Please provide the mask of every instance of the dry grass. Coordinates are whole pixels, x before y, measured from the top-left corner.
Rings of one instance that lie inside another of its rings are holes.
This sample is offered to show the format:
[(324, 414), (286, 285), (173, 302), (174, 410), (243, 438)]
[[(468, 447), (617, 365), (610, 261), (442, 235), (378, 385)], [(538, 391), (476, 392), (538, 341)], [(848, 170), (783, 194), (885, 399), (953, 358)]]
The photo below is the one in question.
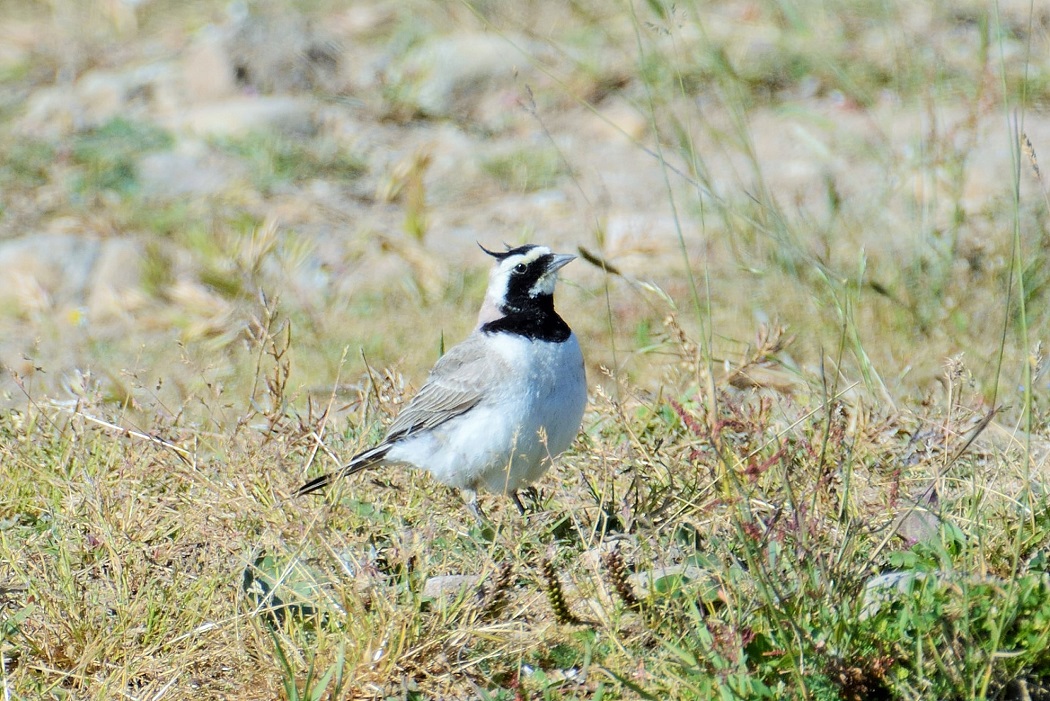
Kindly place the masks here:
[[(423, 475), (393, 471), (364, 475), (339, 485), (327, 499), (288, 500), (308, 465), (350, 453), (366, 436), (339, 435), (347, 414), (276, 409), (245, 416), (233, 433), (156, 421), (145, 433), (129, 434), (98, 420), (105, 406), (84, 404), (62, 410), (30, 404), (4, 418), (3, 462), (11, 489), (0, 536), (6, 611), (4, 685), (19, 697), (247, 698), (302, 697), (510, 698), (540, 694), (568, 697), (634, 694), (704, 697), (729, 666), (745, 685), (767, 685), (772, 693), (846, 699), (853, 687), (889, 694), (922, 683), (949, 695), (978, 683), (985, 663), (994, 689), (1039, 672), (1046, 647), (1026, 650), (1020, 667), (981, 656), (988, 642), (981, 618), (959, 625), (942, 644), (969, 646), (968, 658), (948, 675), (913, 660), (896, 627), (888, 632), (858, 618), (859, 593), (867, 579), (898, 551), (924, 562), (916, 571), (954, 570), (1026, 583), (1050, 532), (1046, 499), (1031, 487), (1046, 479), (1044, 461), (1022, 475), (1024, 449), (988, 440), (963, 368), (946, 377), (952, 392), (928, 403), (921, 414), (873, 413), (835, 399), (793, 398), (776, 390), (717, 383), (714, 397), (687, 392), (654, 400), (621, 388), (620, 399), (597, 395), (579, 444), (542, 485), (535, 512), (523, 521), (504, 499), (488, 502), (494, 530), (479, 530), (456, 497)], [(259, 406), (285, 407), (280, 340), (262, 337)], [(400, 399), (396, 385), (366, 382), (351, 409), (367, 427)], [(460, 590), (423, 594), (434, 577), (477, 575)], [(933, 527), (907, 532), (901, 524), (917, 503)], [(801, 662), (809, 655), (843, 668), (838, 677)], [(1045, 646), (1050, 632), (1035, 619), (1021, 626)], [(972, 588), (944, 593), (947, 606), (960, 594), (977, 602), (984, 595)], [(918, 626), (893, 614), (878, 625)], [(680, 359), (692, 368), (699, 359), (686, 347)]]

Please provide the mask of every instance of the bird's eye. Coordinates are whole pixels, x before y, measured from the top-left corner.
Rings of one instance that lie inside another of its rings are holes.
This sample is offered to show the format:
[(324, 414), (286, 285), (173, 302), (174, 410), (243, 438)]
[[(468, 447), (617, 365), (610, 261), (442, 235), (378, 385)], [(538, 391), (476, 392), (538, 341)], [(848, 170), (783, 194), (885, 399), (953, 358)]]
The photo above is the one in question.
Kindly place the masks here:
[(523, 263), (519, 263), (514, 267), (513, 271), (520, 274), (526, 272), (527, 266)]

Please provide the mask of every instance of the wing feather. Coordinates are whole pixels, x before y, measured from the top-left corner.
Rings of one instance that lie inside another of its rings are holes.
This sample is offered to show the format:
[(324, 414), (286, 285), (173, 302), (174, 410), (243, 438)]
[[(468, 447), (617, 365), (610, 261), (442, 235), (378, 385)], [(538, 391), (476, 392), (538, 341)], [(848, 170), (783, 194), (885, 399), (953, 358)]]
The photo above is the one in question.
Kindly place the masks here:
[(463, 342), (455, 346), (438, 361), (423, 386), (396, 418), (389, 428), (384, 442), (390, 442), (416, 431), (432, 428), (465, 413), (477, 405), (499, 379), (505, 376), (508, 370), (506, 362), (486, 350), (480, 336), (471, 336)]
[(436, 364), (423, 386), (399, 414), (389, 428), (385, 438), (380, 444), (356, 455), (340, 469), (313, 479), (297, 490), (296, 497), (322, 489), (338, 478), (380, 465), (389, 450), (397, 440), (414, 432), (435, 427), (476, 407), (482, 400), (510, 370), (508, 363), (498, 356), (486, 351), (481, 336), (473, 335), (447, 352)]

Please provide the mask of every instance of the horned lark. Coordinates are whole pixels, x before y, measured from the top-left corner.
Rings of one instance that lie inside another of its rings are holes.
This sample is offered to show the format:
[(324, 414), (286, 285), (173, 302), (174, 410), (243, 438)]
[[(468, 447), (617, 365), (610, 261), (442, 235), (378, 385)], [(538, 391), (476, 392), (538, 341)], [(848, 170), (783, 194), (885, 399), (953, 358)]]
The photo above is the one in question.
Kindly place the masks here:
[(547, 472), (556, 457), (571, 445), (580, 427), (587, 394), (583, 359), (577, 337), (554, 309), (553, 296), (559, 270), (575, 258), (571, 255), (554, 253), (546, 246), (526, 245), (501, 252), (483, 250), (496, 260), (475, 330), (439, 360), (420, 390), (395, 419), (381, 443), (354, 456), (342, 469), (310, 480), (298, 490), (297, 496), (327, 487), (334, 479), (383, 465), (401, 465), (427, 470), (440, 482), (462, 491), (474, 516), (482, 519), (477, 500), (478, 489), (511, 495), (520, 511), (525, 512), (517, 491), (534, 483)]

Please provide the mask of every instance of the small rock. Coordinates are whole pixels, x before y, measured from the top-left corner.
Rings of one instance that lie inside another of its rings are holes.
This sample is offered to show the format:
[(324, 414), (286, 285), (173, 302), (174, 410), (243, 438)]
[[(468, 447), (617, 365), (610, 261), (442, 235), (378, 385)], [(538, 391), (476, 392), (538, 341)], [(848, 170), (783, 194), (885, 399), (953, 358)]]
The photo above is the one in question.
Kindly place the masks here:
[(117, 114), (123, 107), (127, 98), (128, 85), (120, 75), (98, 71), (92, 71), (87, 73), (78, 80), (75, 89), (86, 124), (98, 124)]
[(398, 100), (427, 116), (440, 117), (469, 114), (494, 87), (503, 90), (514, 85), (517, 74), (531, 74), (533, 57), (542, 56), (545, 52), (542, 45), (522, 37), (505, 37), (493, 34), (473, 33), (441, 37), (427, 41), (409, 53), (388, 75), (388, 80), (398, 87)]
[(186, 97), (192, 103), (206, 102), (229, 97), (237, 93), (237, 85), (232, 60), (226, 45), (226, 35), (219, 27), (209, 26), (200, 32), (182, 58), (181, 66)]
[(144, 108), (149, 106), (152, 101), (153, 86), (164, 81), (170, 77), (173, 71), (173, 65), (166, 63), (153, 63), (120, 72), (91, 71), (84, 74), (76, 83), (75, 92), (79, 101), (84, 121), (88, 127), (104, 123), (118, 116), (126, 116), (130, 104), (137, 104)]
[(255, 131), (274, 131), (287, 134), (311, 134), (315, 129), (313, 117), (314, 105), (310, 99), (281, 96), (244, 96), (199, 106), (174, 115), (165, 120), (165, 127), (174, 130), (183, 130), (203, 136), (243, 136)]
[(458, 596), (466, 589), (477, 587), (483, 578), (477, 575), (444, 575), (429, 577), (423, 587), (423, 598), (437, 599)]
[(81, 305), (100, 246), (99, 241), (66, 234), (29, 235), (0, 243), (0, 270), (6, 282), (0, 286), (0, 312), (15, 315), (42, 313), (58, 306)]
[(45, 313), (57, 309), (85, 309), (91, 321), (106, 321), (140, 307), (145, 301), (145, 295), (141, 290), (143, 256), (140, 243), (127, 238), (91, 239), (71, 234), (38, 234), (0, 243), (0, 268), (7, 284), (0, 286), (0, 313), (16, 315)]
[(73, 133), (79, 121), (79, 105), (73, 92), (65, 85), (35, 90), (26, 100), (24, 114), (17, 124), (16, 129), (17, 133), (35, 138), (56, 140)]
[(91, 281), (87, 290), (86, 303), (89, 317), (92, 322), (103, 322), (118, 318), (136, 310), (146, 303), (147, 295), (142, 289), (144, 254), (141, 243), (127, 238), (103, 239), (91, 275)]
[(173, 66), (167, 63), (152, 63), (121, 72), (89, 71), (79, 78), (73, 86), (63, 85), (37, 90), (27, 98), (25, 112), (16, 127), (19, 133), (41, 138), (57, 139), (68, 135), (76, 130), (94, 127), (118, 117), (134, 117), (133, 111), (145, 112), (152, 108), (158, 100), (170, 101)]
[(183, 141), (173, 150), (147, 154), (139, 160), (137, 168), (138, 181), (145, 196), (169, 199), (188, 195), (205, 196), (217, 194), (227, 190), (240, 178), (246, 175), (246, 169), (242, 163), (232, 158), (225, 157), (196, 140)]
[(263, 93), (283, 93), (334, 88), (340, 65), (341, 50), (335, 41), (299, 14), (289, 11), (284, 12), (248, 14), (230, 29), (225, 43), (236, 84)]
[(629, 582), (635, 587), (639, 594), (648, 594), (655, 588), (660, 588), (662, 582), (672, 582), (676, 580), (685, 583), (708, 577), (708, 573), (699, 567), (688, 565), (671, 565), (673, 566), (659, 567), (634, 574), (628, 577)]

